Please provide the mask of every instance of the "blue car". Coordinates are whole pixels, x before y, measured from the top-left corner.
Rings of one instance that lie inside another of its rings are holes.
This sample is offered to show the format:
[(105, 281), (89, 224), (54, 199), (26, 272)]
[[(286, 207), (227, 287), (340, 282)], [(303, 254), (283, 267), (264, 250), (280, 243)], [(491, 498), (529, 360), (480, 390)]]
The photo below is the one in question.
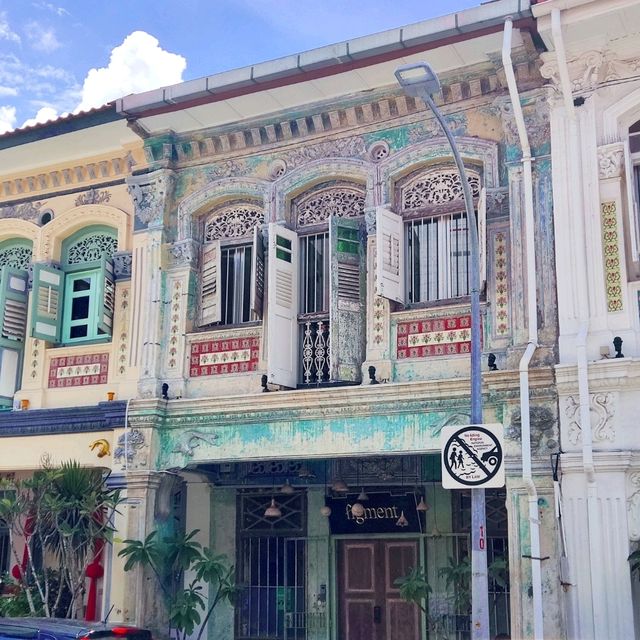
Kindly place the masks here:
[(117, 624), (90, 623), (86, 621), (49, 618), (0, 618), (0, 640), (152, 640), (151, 631), (125, 625)]

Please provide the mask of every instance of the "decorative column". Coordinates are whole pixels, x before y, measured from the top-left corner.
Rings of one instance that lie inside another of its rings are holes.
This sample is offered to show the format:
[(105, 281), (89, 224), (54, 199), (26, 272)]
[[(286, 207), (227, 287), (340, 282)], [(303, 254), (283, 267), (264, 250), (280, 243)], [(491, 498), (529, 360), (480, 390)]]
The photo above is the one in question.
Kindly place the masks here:
[(162, 169), (148, 174), (127, 178), (128, 187), (135, 207), (136, 223), (136, 236), (144, 234), (144, 238), (136, 238), (134, 243), (133, 272), (132, 278), (136, 284), (137, 297), (136, 304), (135, 325), (133, 331), (137, 344), (135, 364), (139, 365), (139, 396), (146, 398), (160, 396), (160, 374), (161, 354), (167, 345), (163, 343), (162, 324), (166, 305), (170, 304), (166, 297), (166, 279), (163, 271), (162, 246), (164, 239), (164, 223), (169, 214), (169, 206), (175, 178), (174, 171)]

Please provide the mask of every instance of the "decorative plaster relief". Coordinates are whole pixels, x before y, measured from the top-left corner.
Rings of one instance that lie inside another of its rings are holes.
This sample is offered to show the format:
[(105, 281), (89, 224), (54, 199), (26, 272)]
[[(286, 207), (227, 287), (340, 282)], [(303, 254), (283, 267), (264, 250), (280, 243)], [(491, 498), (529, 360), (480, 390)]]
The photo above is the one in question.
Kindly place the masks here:
[(416, 358), (435, 356), (445, 356), (470, 353), (471, 327), (471, 317), (468, 313), (464, 315), (440, 318), (432, 318), (422, 321), (399, 322), (397, 326), (397, 359)]
[(171, 453), (180, 453), (188, 457), (193, 457), (195, 448), (199, 447), (204, 443), (215, 447), (218, 443), (219, 435), (215, 434), (207, 434), (203, 432), (195, 430), (186, 430), (180, 437), (180, 439)]
[[(552, 450), (557, 449), (558, 443), (553, 437), (556, 424), (556, 419), (553, 412), (549, 408), (540, 406), (531, 406), (530, 409), (531, 444), (535, 450), (539, 450), (542, 444), (546, 441), (548, 449)], [(506, 436), (513, 441), (520, 441), (522, 428), (522, 418), (520, 409), (518, 408), (513, 411), (510, 424), (506, 431)]]
[(216, 211), (206, 219), (204, 227), (204, 241), (210, 241), (225, 238), (240, 238), (251, 235), (254, 227), (262, 224), (264, 220), (264, 214), (261, 206), (242, 203), (244, 204), (236, 204)]
[(75, 205), (78, 206), (90, 204), (102, 204), (107, 203), (111, 200), (111, 195), (109, 191), (92, 188), (78, 196), (75, 201)]
[(109, 354), (105, 353), (90, 354), (52, 358), (49, 367), (48, 388), (63, 388), (107, 383), (108, 374)]
[[(615, 413), (614, 398), (613, 393), (599, 393), (595, 394), (590, 394), (590, 412), (592, 414), (592, 425), (595, 417), (595, 426), (592, 427), (592, 437), (594, 442), (601, 442), (606, 441), (614, 442), (616, 433), (612, 420)], [(565, 402), (565, 414), (569, 420), (568, 434), (569, 440), (573, 445), (577, 445), (581, 439), (582, 428), (580, 424), (580, 407), (578, 398), (572, 396), (568, 396)]]
[(190, 343), (190, 377), (224, 374), (243, 373), (256, 370), (259, 358), (260, 339), (257, 335), (231, 339), (217, 339)]
[(180, 321), (183, 315), (182, 307), (183, 295), (183, 282), (181, 278), (173, 282), (170, 313), (169, 348), (167, 352), (166, 370), (173, 370), (177, 368), (178, 364), (178, 355), (181, 333), (180, 329), (181, 327)]
[[(404, 211), (445, 204), (464, 199), (462, 182), (459, 171), (431, 171), (407, 182), (401, 189), (401, 207)], [(478, 197), (480, 192), (480, 177), (474, 172), (468, 171), (468, 181), (473, 197)]]
[(118, 337), (117, 368), (117, 374), (122, 376), (126, 373), (127, 365), (127, 358), (129, 343), (128, 335), (130, 315), (130, 306), (129, 302), (130, 292), (130, 287), (122, 288), (120, 303), (120, 313), (118, 314), (121, 330)]
[(628, 483), (630, 486), (630, 492), (631, 496), (627, 501), (629, 538), (633, 541), (640, 541), (640, 471), (636, 471), (629, 474), (628, 479)]
[(195, 267), (198, 259), (198, 251), (197, 246), (194, 240), (189, 239), (174, 243), (168, 246), (168, 252), (169, 262), (171, 267)]
[(38, 221), (44, 202), (28, 202), (23, 204), (9, 205), (0, 207), (0, 218), (17, 218), (23, 220), (34, 222)]
[(624, 150), (621, 144), (617, 143), (615, 144), (602, 146), (598, 148), (598, 158), (599, 178), (604, 179), (617, 178), (621, 176), (624, 166)]
[(117, 280), (126, 280), (131, 278), (132, 272), (132, 252), (115, 252), (112, 257), (114, 269), (114, 275)]
[(312, 224), (317, 224), (327, 221), (331, 216), (347, 218), (356, 218), (364, 215), (365, 209), (365, 192), (361, 189), (344, 185), (340, 185), (313, 191), (302, 196), (293, 202), (297, 227)]
[(605, 286), (608, 312), (623, 311), (622, 284), (622, 276), (618, 243), (619, 239), (616, 201), (601, 203), (602, 248), (603, 252)]
[(144, 433), (141, 430), (133, 428), (120, 435), (117, 442), (117, 446), (114, 452), (114, 462), (122, 465), (122, 468), (129, 467), (136, 468), (142, 466), (146, 466), (146, 460), (143, 454), (146, 442)]
[(144, 224), (154, 227), (163, 226), (165, 203), (171, 191), (175, 177), (173, 171), (161, 170), (138, 176), (131, 176), (126, 179), (128, 190), (134, 204), (136, 217)]
[(359, 136), (334, 139), (336, 140), (323, 141), (317, 144), (305, 145), (292, 150), (283, 157), (288, 167), (292, 169), (317, 159), (331, 157), (362, 158), (367, 157), (365, 140)]

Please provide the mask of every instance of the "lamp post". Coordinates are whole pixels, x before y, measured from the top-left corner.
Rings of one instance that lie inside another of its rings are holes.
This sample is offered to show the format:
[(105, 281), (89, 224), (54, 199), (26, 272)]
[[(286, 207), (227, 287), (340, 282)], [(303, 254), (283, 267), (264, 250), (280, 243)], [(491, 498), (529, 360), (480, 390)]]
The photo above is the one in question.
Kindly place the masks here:
[[(397, 67), (395, 76), (406, 94), (413, 97), (420, 97), (431, 110), (439, 123), (450, 145), (461, 179), (468, 226), (470, 231), (471, 361), (471, 424), (483, 424), (481, 381), (480, 312), (479, 294), (480, 282), (480, 269), (478, 233), (472, 197), (463, 162), (452, 134), (442, 114), (434, 103), (432, 96), (440, 91), (440, 83), (437, 76), (429, 64), (422, 62)], [(486, 545), (486, 524), (485, 493), (484, 489), (472, 489), (471, 521), (472, 563), (471, 588), (472, 592), (472, 605), (471, 636), (473, 640), (488, 640), (489, 636), (487, 556)]]

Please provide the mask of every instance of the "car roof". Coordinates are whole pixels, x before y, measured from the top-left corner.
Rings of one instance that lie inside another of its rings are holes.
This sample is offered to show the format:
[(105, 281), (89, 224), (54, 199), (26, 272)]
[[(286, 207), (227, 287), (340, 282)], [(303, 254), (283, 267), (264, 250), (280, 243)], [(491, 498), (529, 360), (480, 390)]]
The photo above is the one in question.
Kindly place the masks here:
[(0, 618), (0, 636), (10, 628), (12, 632), (16, 632), (29, 630), (47, 632), (55, 634), (76, 637), (89, 630), (103, 627), (102, 623), (87, 623), (86, 621), (65, 619), (24, 617), (22, 618)]

